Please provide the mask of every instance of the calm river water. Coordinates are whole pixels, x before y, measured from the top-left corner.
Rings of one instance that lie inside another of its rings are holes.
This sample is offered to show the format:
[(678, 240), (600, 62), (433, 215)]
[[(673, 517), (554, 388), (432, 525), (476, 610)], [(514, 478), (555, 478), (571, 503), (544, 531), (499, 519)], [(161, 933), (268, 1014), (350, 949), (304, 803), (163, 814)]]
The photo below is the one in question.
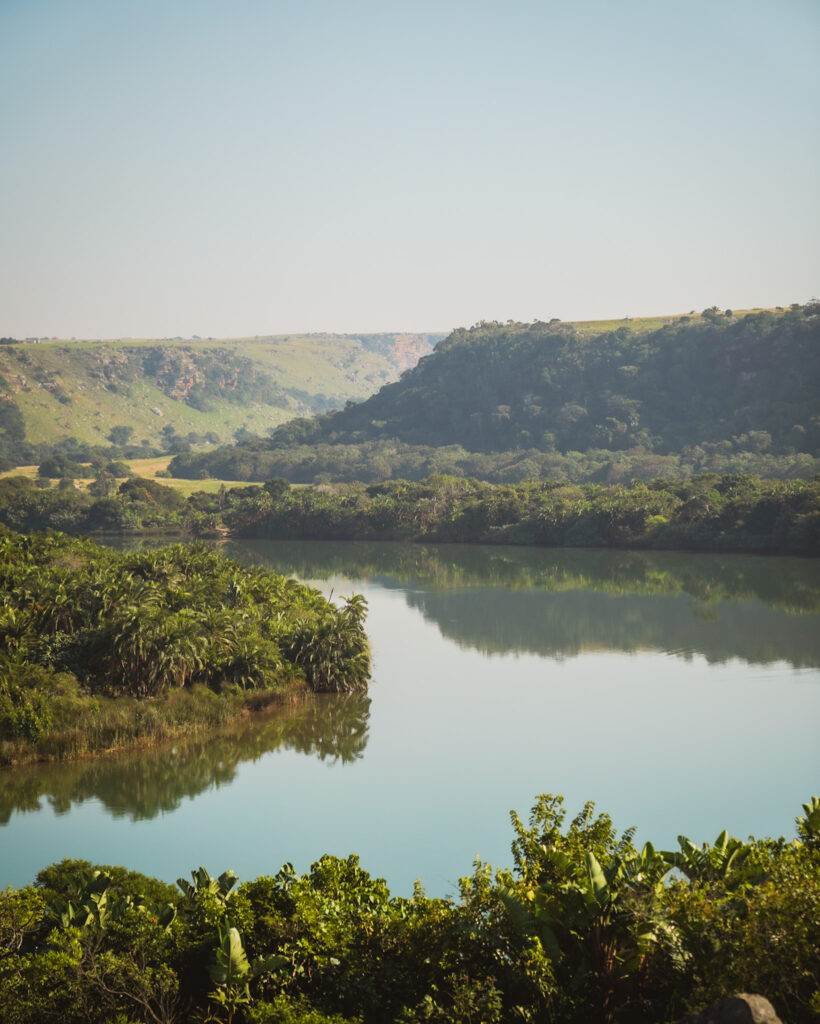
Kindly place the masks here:
[(203, 863), (214, 875), (230, 867), (244, 879), (275, 872), (288, 859), (301, 871), (323, 853), (359, 853), (363, 867), (386, 879), (396, 894), (409, 894), (417, 877), (432, 895), (453, 893), (477, 855), (499, 867), (511, 864), (509, 810), (525, 815), (540, 792), (563, 793), (570, 818), (588, 799), (610, 814), (619, 828), (638, 826), (638, 840), (674, 848), (679, 833), (711, 842), (724, 826), (737, 836), (792, 834), (801, 803), (820, 790), (820, 564), (814, 561), (752, 557), (419, 545), (250, 542), (229, 544), (228, 553), (299, 577), (336, 596), (360, 591), (367, 599), (375, 669), (368, 698), (315, 699), (243, 728), (165, 749), (77, 763), (0, 773), (0, 885), (30, 882), (39, 868), (67, 856), (128, 866), (172, 881)]

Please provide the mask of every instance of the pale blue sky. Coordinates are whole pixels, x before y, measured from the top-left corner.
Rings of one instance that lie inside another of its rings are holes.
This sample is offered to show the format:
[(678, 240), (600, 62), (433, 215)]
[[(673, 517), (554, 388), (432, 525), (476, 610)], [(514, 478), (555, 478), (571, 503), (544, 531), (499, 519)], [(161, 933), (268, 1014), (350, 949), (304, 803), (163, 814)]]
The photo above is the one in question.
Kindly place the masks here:
[(483, 319), (572, 319), (685, 311), (714, 304), (738, 308), (805, 301), (820, 291), (820, 203), (818, 199), (820, 4), (815, 0), (650, 0), (367, 2), (363, 0), (0, 0), (0, 334), (92, 337), (257, 334), (303, 331), (447, 330)]

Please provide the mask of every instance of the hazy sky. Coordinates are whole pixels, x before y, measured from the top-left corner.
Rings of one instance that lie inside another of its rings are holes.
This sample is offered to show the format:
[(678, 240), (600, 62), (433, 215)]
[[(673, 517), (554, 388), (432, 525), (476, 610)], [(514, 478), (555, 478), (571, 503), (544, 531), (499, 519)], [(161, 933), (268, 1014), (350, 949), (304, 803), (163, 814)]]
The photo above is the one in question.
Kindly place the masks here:
[(803, 302), (820, 292), (819, 98), (820, 4), (817, 0), (434, 0), (0, 0), (0, 335), (83, 337), (233, 335), (311, 331), (446, 330), (482, 319), (574, 319)]

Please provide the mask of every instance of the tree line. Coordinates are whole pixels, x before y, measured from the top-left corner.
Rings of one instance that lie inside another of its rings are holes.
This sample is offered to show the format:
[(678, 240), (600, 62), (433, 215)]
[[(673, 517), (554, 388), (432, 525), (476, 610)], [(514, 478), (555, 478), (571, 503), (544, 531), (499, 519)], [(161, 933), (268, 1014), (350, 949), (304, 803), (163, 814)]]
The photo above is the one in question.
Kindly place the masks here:
[(489, 453), (469, 451), (459, 445), (415, 445), (393, 440), (375, 440), (352, 444), (304, 443), (270, 449), (264, 440), (240, 441), (237, 445), (208, 452), (179, 452), (171, 461), (169, 475), (184, 479), (216, 478), (254, 482), (280, 477), (298, 485), (364, 481), (373, 484), (396, 478), (417, 481), (435, 474), (466, 476), (497, 483), (519, 483), (529, 479), (582, 483), (586, 482), (617, 483), (661, 477), (672, 479), (714, 473), (721, 475), (736, 473), (786, 480), (820, 474), (820, 457), (796, 450), (788, 454), (746, 449), (743, 437), (729, 441), (686, 446), (682, 451), (664, 455), (640, 450), (614, 452), (604, 449), (565, 452), (543, 451), (533, 448)]
[(23, 477), (0, 479), (0, 523), (19, 531), (55, 529), (73, 533), (175, 533), (198, 537), (232, 536), (277, 539), (386, 540), (518, 544), (567, 547), (609, 547), (814, 554), (820, 553), (820, 477), (804, 480), (764, 480), (745, 474), (706, 474), (688, 479), (633, 480), (628, 484), (569, 484), (556, 481), (527, 481), (517, 484), (494, 484), (436, 473), (422, 481), (393, 480), (371, 485), (361, 483), (294, 487), (280, 477), (258, 485), (195, 493), (187, 498), (157, 481), (135, 477), (123, 481), (103, 497), (69, 487), (42, 489)]
[(295, 489), (282, 480), (272, 480), (261, 487), (238, 489), (227, 496), (221, 519), (237, 537), (418, 540), (542, 545), (546, 546), (668, 548), (715, 551), (761, 551), (808, 554), (820, 552), (820, 481), (763, 481), (743, 475), (709, 476), (680, 481), (634, 481), (629, 485), (569, 485), (556, 482), (528, 482), (518, 485), (493, 485), (471, 480), (436, 475), (418, 483), (397, 480), (375, 485), (347, 485)]

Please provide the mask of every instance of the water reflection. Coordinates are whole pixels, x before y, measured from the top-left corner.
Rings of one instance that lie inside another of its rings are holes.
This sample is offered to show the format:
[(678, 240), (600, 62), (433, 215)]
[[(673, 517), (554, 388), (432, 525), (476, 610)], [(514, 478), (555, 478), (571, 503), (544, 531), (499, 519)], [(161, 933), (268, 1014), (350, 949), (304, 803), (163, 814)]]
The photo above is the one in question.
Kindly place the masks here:
[(820, 667), (820, 573), (816, 560), (735, 555), (725, 556), (663, 552), (360, 543), (256, 542), (227, 545), (227, 553), (308, 579), (325, 579), (338, 575), (372, 581), (385, 588), (401, 590), (407, 602), (457, 644), (490, 653), (524, 652), (559, 658), (595, 650), (623, 651), (658, 650), (687, 657), (699, 652), (711, 663), (738, 658), (755, 665), (783, 661), (797, 668)]
[(506, 594), (501, 615), (496, 593), (482, 588), (454, 594), (435, 592), (407, 594), (408, 603), (438, 625), (443, 635), (466, 647), (473, 647), (488, 653), (524, 652), (556, 658), (572, 657), (586, 651), (603, 650), (629, 652), (653, 650), (689, 657), (700, 653), (712, 664), (738, 658), (755, 665), (784, 661), (799, 669), (820, 666), (820, 645), (817, 620), (783, 614), (752, 601), (705, 606), (681, 597), (657, 598), (638, 595), (617, 598), (590, 592)]
[(232, 782), (242, 761), (254, 761), (272, 750), (291, 750), (333, 762), (350, 763), (362, 757), (368, 740), (370, 699), (362, 695), (337, 696), (317, 695), (295, 704), (277, 708), (265, 718), (177, 743), (104, 758), (53, 765), (39, 765), (0, 772), (0, 824), (7, 824), (13, 812), (37, 811), (44, 796), (56, 814), (63, 814), (87, 799), (96, 798), (112, 816), (141, 820), (177, 809), (184, 798), (191, 798), (211, 788)]
[[(324, 590), (362, 590), (371, 602), (368, 629), (374, 648), (373, 706), (365, 697), (320, 700), (285, 709), (266, 720), (169, 748), (119, 757), (0, 773), (0, 846), (0, 884), (25, 884), (43, 865), (68, 856), (131, 867), (170, 880), (204, 860), (217, 873), (229, 866), (248, 879), (291, 861), (302, 871), (322, 853), (359, 853), (368, 871), (387, 878), (393, 891), (409, 895), (417, 877), (436, 895), (451, 893), (477, 851), (488, 862), (509, 863), (508, 809), (524, 812), (537, 792), (563, 792), (571, 809), (592, 798), (623, 827), (635, 823), (644, 839), (671, 848), (679, 831), (702, 841), (725, 827), (738, 836), (792, 834), (793, 817), (819, 773), (814, 727), (820, 713), (820, 673), (787, 667), (820, 665), (820, 562), (791, 559), (649, 553), (442, 546), (254, 542), (227, 546), (231, 555), (324, 583)], [(670, 789), (668, 771), (647, 771), (646, 765), (687, 764)], [(515, 656), (518, 651), (545, 653), (546, 657)], [(477, 652), (512, 652), (503, 658)]]

